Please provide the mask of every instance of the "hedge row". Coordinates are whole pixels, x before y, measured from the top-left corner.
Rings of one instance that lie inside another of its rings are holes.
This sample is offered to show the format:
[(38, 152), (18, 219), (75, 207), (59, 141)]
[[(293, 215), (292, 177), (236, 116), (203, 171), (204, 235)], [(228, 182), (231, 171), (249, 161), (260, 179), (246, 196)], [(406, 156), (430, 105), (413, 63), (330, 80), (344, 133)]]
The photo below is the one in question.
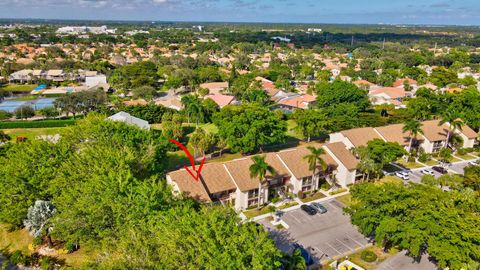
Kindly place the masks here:
[(30, 121), (22, 121), (4, 122), (0, 122), (0, 129), (4, 129), (25, 128), (38, 128), (57, 127), (61, 127), (70, 126), (75, 124), (75, 120), (73, 119), (67, 119), (63, 120), (52, 120)]

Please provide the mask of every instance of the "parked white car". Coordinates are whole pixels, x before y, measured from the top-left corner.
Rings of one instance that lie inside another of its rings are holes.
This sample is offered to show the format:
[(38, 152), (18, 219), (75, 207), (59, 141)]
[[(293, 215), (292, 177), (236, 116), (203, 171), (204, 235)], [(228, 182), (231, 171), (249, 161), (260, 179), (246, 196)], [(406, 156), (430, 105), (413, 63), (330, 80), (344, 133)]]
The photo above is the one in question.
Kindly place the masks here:
[(420, 171), (421, 173), (426, 175), (430, 175), (434, 176), (435, 175), (434, 171), (433, 171), (430, 169), (424, 169)]
[(406, 172), (402, 171), (398, 171), (394, 173), (396, 174), (395, 175), (401, 179), (404, 180), (409, 180), (409, 174)]

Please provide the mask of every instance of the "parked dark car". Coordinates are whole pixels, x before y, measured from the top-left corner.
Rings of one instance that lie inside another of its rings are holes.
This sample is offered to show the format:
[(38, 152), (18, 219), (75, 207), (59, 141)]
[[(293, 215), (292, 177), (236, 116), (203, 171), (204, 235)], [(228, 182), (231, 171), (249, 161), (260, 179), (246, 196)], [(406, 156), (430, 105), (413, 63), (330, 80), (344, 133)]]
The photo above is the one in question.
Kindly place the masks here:
[(309, 205), (303, 204), (305, 205), (300, 206), (302, 207), (300, 208), (308, 214), (311, 215), (315, 215), (317, 213), (316, 209)]
[(313, 258), (307, 250), (302, 246), (296, 243), (294, 245), (293, 243), (294, 252), (297, 249), (299, 249), (303, 258), (304, 258), (306, 265), (312, 265), (314, 262)]
[(312, 202), (314, 203), (310, 203), (312, 204), (310, 205), (316, 209), (318, 213), (323, 214), (327, 212), (328, 211), (326, 207), (325, 207), (320, 203), (316, 202)]
[(442, 174), (445, 174), (449, 171), (443, 167), (439, 166), (433, 166), (432, 168), (433, 170), (438, 172)]

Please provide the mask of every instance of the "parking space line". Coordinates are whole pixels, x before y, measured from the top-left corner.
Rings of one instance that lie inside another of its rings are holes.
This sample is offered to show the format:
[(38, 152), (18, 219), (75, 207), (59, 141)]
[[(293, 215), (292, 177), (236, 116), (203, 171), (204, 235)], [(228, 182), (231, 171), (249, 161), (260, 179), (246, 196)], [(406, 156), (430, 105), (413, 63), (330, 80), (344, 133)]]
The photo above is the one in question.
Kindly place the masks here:
[(359, 242), (352, 237), (348, 234), (344, 234), (347, 235), (345, 236), (349, 238), (356, 243), (361, 246), (363, 246), (363, 244)]
[(301, 224), (301, 222), (293, 213), (292, 211), (291, 217), (298, 223)]
[(328, 243), (326, 243), (326, 244), (339, 254), (341, 255), (342, 253), (336, 249), (331, 245)]
[(347, 247), (348, 249), (353, 250), (354, 250), (354, 249), (343, 242), (337, 238), (334, 238), (343, 245)]

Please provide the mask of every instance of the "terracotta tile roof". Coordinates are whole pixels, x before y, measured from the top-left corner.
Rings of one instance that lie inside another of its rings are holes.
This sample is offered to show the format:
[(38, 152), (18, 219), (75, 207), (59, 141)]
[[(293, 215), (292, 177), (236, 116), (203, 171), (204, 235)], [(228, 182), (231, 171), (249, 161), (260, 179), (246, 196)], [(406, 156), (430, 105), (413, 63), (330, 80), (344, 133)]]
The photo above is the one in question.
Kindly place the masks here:
[(416, 85), (417, 83), (417, 81), (409, 78), (403, 78), (405, 79), (400, 79), (395, 81), (393, 84), (394, 87), (398, 87), (403, 86), (405, 81), (406, 81), (411, 85)]
[(343, 135), (351, 141), (355, 148), (356, 147), (363, 146), (367, 145), (368, 142), (375, 139), (381, 139), (381, 138), (375, 131), (372, 127), (366, 127), (364, 128), (358, 128), (342, 131), (341, 132), (342, 136)]
[(369, 93), (369, 95), (373, 96), (377, 95), (384, 94), (388, 96), (392, 99), (401, 98), (406, 96), (406, 93), (404, 89), (403, 88), (387, 87), (383, 87), (379, 88), (376, 88), (372, 89)]
[(355, 157), (346, 147), (342, 142), (336, 142), (334, 143), (330, 143), (325, 145), (325, 147), (329, 149), (332, 153), (348, 170), (355, 170), (358, 164), (358, 160)]
[(168, 173), (171, 178), (178, 186), (178, 187), (183, 194), (196, 200), (204, 202), (212, 202), (206, 190), (201, 181), (197, 181), (193, 180), (191, 176), (184, 168), (180, 170)]
[[(309, 168), (308, 162), (303, 158), (311, 152), (305, 147), (297, 147), (299, 148), (290, 149), (278, 152), (277, 154), (290, 170), (297, 179), (299, 179), (313, 175), (312, 172)], [(326, 162), (328, 166), (333, 167), (339, 166), (329, 154), (322, 155), (322, 159)], [(314, 147), (321, 146), (319, 145)]]
[(260, 183), (258, 179), (254, 179), (250, 177), (250, 173), (249, 168), (254, 162), (249, 158), (242, 158), (244, 159), (239, 159), (224, 163), (225, 166), (230, 173), (234, 181), (238, 187), (242, 192), (258, 188)]
[(204, 183), (208, 193), (213, 194), (211, 193), (216, 193), (224, 191), (232, 190), (236, 189), (236, 185), (231, 179), (222, 163), (209, 163), (205, 164), (201, 171), (200, 178)]
[(449, 129), (447, 124), (443, 124), (442, 126), (439, 126), (440, 120), (428, 120), (430, 121), (426, 121), (422, 122), (423, 126), (422, 127), (424, 133), (423, 136), (432, 142), (435, 141), (439, 141), (446, 140), (446, 137)]
[(226, 95), (220, 94), (210, 94), (205, 97), (205, 98), (209, 98), (213, 100), (219, 107), (223, 107), (230, 104), (234, 101), (235, 97), (233, 96)]
[(306, 94), (301, 96), (297, 96), (290, 98), (283, 99), (278, 102), (279, 104), (284, 105), (295, 108), (299, 108), (303, 109), (308, 108), (308, 106), (316, 100), (314, 96)]

